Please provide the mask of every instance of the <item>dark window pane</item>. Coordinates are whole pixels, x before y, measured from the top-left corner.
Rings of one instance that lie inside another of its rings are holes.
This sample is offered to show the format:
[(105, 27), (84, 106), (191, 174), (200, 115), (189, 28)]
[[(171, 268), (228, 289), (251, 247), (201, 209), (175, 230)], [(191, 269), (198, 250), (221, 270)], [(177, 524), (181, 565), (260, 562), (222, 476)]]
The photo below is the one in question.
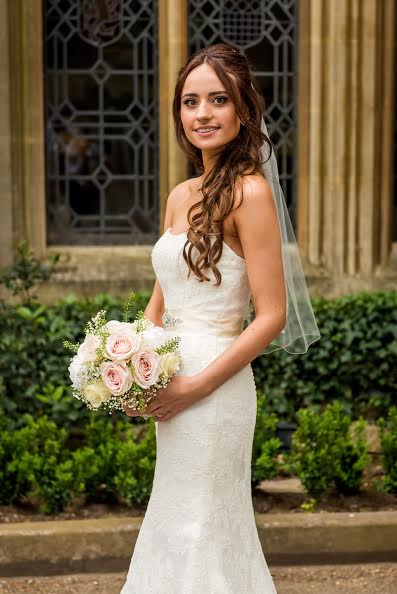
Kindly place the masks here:
[(77, 244), (153, 244), (157, 237), (159, 223), (158, 180), (158, 131), (157, 4), (156, 0), (115, 0), (111, 5), (100, 0), (44, 0), (46, 121), (46, 156), (48, 243)]

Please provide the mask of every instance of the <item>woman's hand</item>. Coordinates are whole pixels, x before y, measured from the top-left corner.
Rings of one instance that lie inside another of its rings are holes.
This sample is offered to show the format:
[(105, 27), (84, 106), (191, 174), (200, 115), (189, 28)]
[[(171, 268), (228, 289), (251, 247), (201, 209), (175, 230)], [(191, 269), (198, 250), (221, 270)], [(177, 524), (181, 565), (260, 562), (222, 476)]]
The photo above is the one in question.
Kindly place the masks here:
[(128, 416), (139, 416), (148, 415), (153, 416), (156, 421), (160, 422), (169, 420), (205, 396), (206, 395), (199, 390), (194, 376), (174, 376), (165, 388), (158, 389), (155, 396), (142, 412), (131, 408), (126, 405), (124, 410)]

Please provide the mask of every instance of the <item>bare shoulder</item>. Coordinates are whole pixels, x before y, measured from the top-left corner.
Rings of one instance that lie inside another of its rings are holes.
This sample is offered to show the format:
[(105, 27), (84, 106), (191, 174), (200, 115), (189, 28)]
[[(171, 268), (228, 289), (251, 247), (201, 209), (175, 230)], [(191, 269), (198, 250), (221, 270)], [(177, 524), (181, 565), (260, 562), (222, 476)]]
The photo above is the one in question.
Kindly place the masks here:
[(235, 221), (237, 226), (246, 219), (253, 220), (258, 217), (268, 218), (269, 214), (273, 218), (275, 211), (275, 207), (272, 190), (270, 185), (261, 174), (245, 175), (239, 183), (237, 190), (240, 205), (235, 214)]
[(264, 177), (264, 176), (258, 173), (258, 174), (245, 175), (241, 180), (240, 184), (239, 184), (243, 199), (256, 200), (264, 199), (272, 197), (272, 193), (270, 185)]
[(172, 202), (177, 201), (180, 197), (184, 195), (189, 188), (189, 184), (190, 180), (186, 180), (180, 183), (171, 190), (168, 196), (168, 202)]
[(200, 178), (191, 178), (186, 180), (185, 180), (173, 188), (169, 194), (168, 199), (171, 203), (178, 202), (183, 199), (187, 199), (192, 194), (196, 192), (200, 184)]

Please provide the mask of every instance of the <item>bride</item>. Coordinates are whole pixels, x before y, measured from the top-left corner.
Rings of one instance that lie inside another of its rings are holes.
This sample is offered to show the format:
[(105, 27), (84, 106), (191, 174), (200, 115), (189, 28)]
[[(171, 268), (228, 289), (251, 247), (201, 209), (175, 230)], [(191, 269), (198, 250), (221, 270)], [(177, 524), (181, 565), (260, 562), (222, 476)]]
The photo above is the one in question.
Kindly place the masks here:
[[(285, 349), (291, 340), (276, 341), (290, 331), (292, 316), (299, 317), (289, 303), (292, 286), (284, 261), (281, 213), (263, 166), (263, 148), (272, 146), (263, 130), (264, 101), (257, 89), (246, 59), (239, 51), (224, 43), (198, 50), (178, 74), (173, 105), (176, 134), (181, 147), (203, 173), (178, 185), (168, 196), (163, 233), (154, 246), (151, 255), (156, 281), (145, 315), (157, 325), (163, 325), (167, 333), (180, 336), (181, 367), (166, 388), (159, 390), (144, 412), (155, 418), (157, 453), (152, 492), (134, 549), (122, 594), (274, 594), (276, 590), (263, 553), (256, 526), (251, 494), (251, 456), (256, 417), (256, 392), (251, 362), (272, 344)], [(243, 329), (251, 299), (254, 305), (256, 317)], [(126, 415), (142, 415), (139, 411), (125, 407)]]

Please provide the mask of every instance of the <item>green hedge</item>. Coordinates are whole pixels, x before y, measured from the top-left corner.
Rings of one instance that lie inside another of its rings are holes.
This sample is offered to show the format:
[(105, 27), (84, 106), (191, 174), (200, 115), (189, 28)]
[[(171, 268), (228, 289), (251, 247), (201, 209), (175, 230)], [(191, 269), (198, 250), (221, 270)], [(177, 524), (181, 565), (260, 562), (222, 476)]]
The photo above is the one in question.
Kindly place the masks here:
[[(292, 355), (279, 351), (257, 358), (253, 363), (257, 387), (266, 394), (268, 412), (275, 412), (281, 420), (296, 420), (296, 411), (303, 407), (312, 406), (319, 410), (334, 399), (340, 400), (349, 414), (371, 418), (383, 415), (392, 404), (397, 404), (397, 292), (362, 293), (331, 300), (315, 299), (313, 305), (322, 336), (305, 355)], [(67, 428), (86, 422), (87, 412), (78, 401), (71, 398), (67, 368), (70, 356), (61, 344), (65, 338), (73, 342), (83, 339), (82, 332), (88, 318), (100, 309), (107, 309), (108, 318), (121, 318), (122, 300), (103, 294), (91, 299), (66, 298), (51, 306), (36, 304), (13, 306), (0, 304), (0, 403), (16, 427), (20, 426), (22, 415), (27, 412), (37, 417), (44, 414)], [(138, 293), (135, 303), (136, 311), (145, 308), (150, 293)]]
[(312, 409), (301, 409), (298, 413), (298, 426), (292, 437), (292, 449), (289, 459), (290, 469), (297, 475), (311, 496), (319, 496), (333, 489), (343, 494), (350, 494), (359, 492), (364, 470), (370, 460), (367, 451), (368, 447), (364, 432), (366, 423), (362, 418), (356, 423), (353, 431), (351, 425), (351, 419), (344, 411), (340, 402), (336, 401), (325, 407), (324, 411), (320, 415)]
[[(152, 418), (144, 425), (123, 422), (120, 418), (112, 423), (93, 412), (78, 434), (58, 426), (44, 415), (36, 419), (27, 414), (22, 416), (22, 426), (14, 430), (7, 415), (0, 409), (0, 504), (6, 505), (29, 501), (47, 514), (63, 510), (77, 496), (80, 503), (119, 501), (129, 505), (145, 505), (151, 493), (156, 459), (155, 423)], [(320, 415), (312, 409), (301, 409), (298, 414), (298, 427), (294, 434), (292, 453), (279, 458), (280, 441), (276, 438), (277, 416), (268, 413), (264, 394), (258, 393), (258, 407), (251, 463), (251, 483), (253, 487), (261, 482), (287, 470), (299, 477), (310, 496), (319, 497), (333, 490), (344, 495), (360, 491), (364, 469), (370, 461), (364, 431), (366, 421), (360, 420), (352, 425), (350, 416), (345, 414), (341, 403), (336, 401), (327, 406)], [(386, 420), (380, 420), (384, 476), (374, 482), (374, 486), (392, 492), (397, 492), (396, 452), (397, 422), (397, 409), (392, 408)]]
[(297, 411), (304, 407), (311, 407), (319, 411), (336, 398), (342, 402), (346, 412), (357, 418), (361, 415), (368, 419), (373, 419), (386, 414), (389, 407), (397, 402), (397, 292), (379, 292), (375, 293), (360, 293), (331, 300), (320, 298), (313, 300), (313, 306), (322, 337), (303, 355), (293, 355), (280, 351), (258, 358), (253, 364), (257, 385), (266, 395), (270, 409), (274, 411), (284, 420), (295, 420)]
[(128, 425), (119, 420), (115, 425), (93, 415), (80, 436), (80, 447), (73, 447), (73, 436), (63, 427), (59, 427), (45, 416), (36, 420), (30, 415), (23, 415), (23, 426), (16, 430), (12, 430), (4, 413), (0, 418), (0, 503), (5, 504), (17, 503), (27, 499), (38, 506), (42, 512), (51, 513), (62, 510), (75, 495), (84, 495), (85, 501), (104, 501), (116, 495), (127, 504), (146, 502), (151, 492), (155, 461), (156, 446), (154, 422), (150, 422), (143, 437), (137, 441), (132, 424)]
[[(117, 500), (126, 504), (146, 504), (151, 492), (155, 466), (156, 450), (155, 424), (152, 418), (143, 426), (125, 422), (119, 419), (112, 423), (107, 418), (103, 419), (96, 413), (92, 413), (84, 426), (78, 433), (58, 426), (44, 415), (35, 420), (32, 415), (23, 415), (19, 429), (13, 429), (6, 413), (0, 410), (0, 504), (16, 504), (27, 499), (45, 513), (61, 511), (76, 496), (82, 496), (85, 503)], [(277, 474), (277, 457), (279, 443), (274, 434), (277, 419), (270, 417), (261, 409), (258, 413), (252, 464), (252, 485)], [(259, 396), (264, 405), (263, 396)]]
[(395, 493), (397, 493), (397, 407), (392, 407), (389, 411), (386, 419), (379, 419), (378, 424), (380, 431), (380, 436), (382, 452), (382, 465), (384, 473), (381, 484), (385, 491)]

